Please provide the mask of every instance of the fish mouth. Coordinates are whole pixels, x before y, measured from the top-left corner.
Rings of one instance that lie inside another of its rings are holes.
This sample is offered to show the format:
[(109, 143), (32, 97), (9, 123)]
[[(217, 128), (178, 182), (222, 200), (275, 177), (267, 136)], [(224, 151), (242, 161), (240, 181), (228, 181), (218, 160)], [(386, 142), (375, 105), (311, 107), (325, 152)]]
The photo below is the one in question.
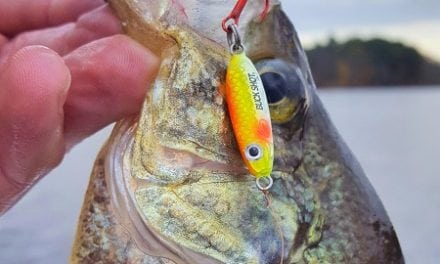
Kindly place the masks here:
[[(138, 187), (154, 185), (163, 186), (178, 186), (188, 184), (205, 184), (241, 182), (256, 182), (255, 176), (252, 176), (242, 159), (236, 147), (230, 147), (225, 151), (216, 151), (225, 148), (216, 147), (208, 148), (192, 139), (181, 140), (174, 148), (172, 143), (148, 145), (148, 150), (149, 154), (143, 155), (142, 151), (145, 150), (136, 138), (135, 131), (137, 125), (129, 125), (125, 132), (126, 136), (121, 141), (121, 145), (127, 145), (121, 152), (127, 158), (123, 165), (126, 169), (123, 176), (129, 175), (131, 181), (135, 181)], [(263, 170), (257, 172), (269, 177), (271, 171)], [(217, 144), (223, 146), (229, 145), (222, 141)], [(164, 141), (163, 137), (160, 142)]]
[[(283, 250), (274, 250), (284, 246), (284, 239), (292, 241), (297, 228), (295, 223), (298, 213), (298, 208), (283, 201), (274, 200), (277, 208), (282, 208), (283, 219), (292, 219), (293, 223), (285, 224), (288, 234), (286, 238), (280, 237), (278, 227), (273, 224), (275, 217), (273, 211), (267, 209), (265, 196), (260, 192), (255, 184), (255, 178), (251, 176), (243, 166), (234, 167), (217, 161), (208, 160), (195, 154), (163, 147), (160, 157), (166, 159), (163, 164), (187, 171), (188, 175), (186, 179), (173, 182), (166, 182), (153, 178), (139, 178), (132, 175), (130, 151), (134, 142), (133, 135), (135, 130), (129, 121), (122, 121), (115, 128), (112, 142), (108, 146), (108, 153), (105, 163), (105, 176), (111, 198), (111, 202), (117, 222), (122, 226), (139, 249), (149, 255), (168, 258), (178, 263), (212, 263), (227, 262), (232, 259), (234, 263), (272, 263), (268, 259), (277, 259)], [(259, 247), (271, 248), (272, 252), (260, 252)]]
[[(146, 187), (154, 185), (163, 186), (171, 186), (176, 187), (184, 185), (234, 183), (255, 183), (255, 177), (251, 175), (237, 153), (230, 158), (225, 158), (221, 160), (217, 160), (203, 156), (203, 153), (215, 151), (207, 148), (200, 147), (198, 152), (172, 148), (168, 146), (157, 146), (155, 155), (153, 159), (159, 163), (152, 166), (145, 166), (143, 173), (138, 173), (132, 168), (133, 164), (131, 160), (133, 156), (132, 153), (136, 126), (132, 120), (125, 120), (117, 124), (113, 133), (118, 134), (113, 141), (106, 163), (106, 175), (117, 175), (126, 181), (127, 186), (131, 186), (134, 189)], [(158, 176), (168, 176), (176, 173), (176, 170), (180, 172), (182, 177), (176, 178), (170, 177), (170, 180), (163, 180), (163, 177)], [(157, 165), (165, 169), (158, 170)], [(223, 154), (211, 155), (214, 156), (219, 156)]]

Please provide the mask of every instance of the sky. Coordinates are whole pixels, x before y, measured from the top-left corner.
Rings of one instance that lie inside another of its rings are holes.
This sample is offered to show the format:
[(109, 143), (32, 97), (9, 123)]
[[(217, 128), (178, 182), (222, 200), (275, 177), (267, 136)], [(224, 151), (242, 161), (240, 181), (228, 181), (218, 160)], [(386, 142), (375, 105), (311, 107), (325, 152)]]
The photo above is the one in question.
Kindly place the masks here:
[(318, 43), (324, 43), (331, 36), (338, 40), (343, 40), (353, 37), (367, 38), (380, 37), (395, 41), (399, 41), (417, 48), (424, 55), (440, 62), (440, 0), (362, 0), (281, 0), (284, 9), (297, 29), (300, 39), (305, 47), (310, 47)]

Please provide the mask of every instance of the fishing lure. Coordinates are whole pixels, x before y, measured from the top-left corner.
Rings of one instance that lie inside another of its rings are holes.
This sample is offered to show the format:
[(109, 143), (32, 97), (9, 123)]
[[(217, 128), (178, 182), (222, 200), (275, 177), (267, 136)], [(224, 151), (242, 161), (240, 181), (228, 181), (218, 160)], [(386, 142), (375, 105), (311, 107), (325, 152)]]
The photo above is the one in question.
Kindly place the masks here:
[[(258, 188), (263, 191), (267, 191), (272, 186), (273, 182), (271, 175), (273, 165), (274, 153), (272, 130), (271, 120), (268, 103), (264, 88), (259, 74), (251, 60), (246, 55), (235, 22), (239, 21), (238, 18), (232, 23), (227, 26), (223, 22), (222, 26), (226, 29), (228, 42), (230, 47), (231, 57), (227, 70), (225, 95), (231, 121), (235, 137), (243, 160), (251, 174), (256, 177), (256, 183)], [(265, 184), (261, 183), (261, 179), (267, 179)], [(233, 18), (229, 16), (227, 19)]]

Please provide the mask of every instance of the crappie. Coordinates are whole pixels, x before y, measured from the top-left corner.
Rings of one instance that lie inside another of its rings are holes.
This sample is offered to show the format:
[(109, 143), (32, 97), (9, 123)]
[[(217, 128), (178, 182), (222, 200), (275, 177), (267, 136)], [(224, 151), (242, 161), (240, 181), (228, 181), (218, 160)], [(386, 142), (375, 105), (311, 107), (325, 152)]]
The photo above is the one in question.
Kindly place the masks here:
[(268, 14), (262, 23), (258, 18), (263, 1), (249, 1), (240, 20), (239, 29), (247, 54), (255, 64), (266, 86), (272, 120), (274, 145), (273, 184), (269, 194), (270, 206), (266, 206), (266, 199), (255, 185), (255, 179), (246, 170), (236, 145), (221, 88), (225, 83), (226, 70), (230, 56), (221, 22), (235, 4), (233, 0), (170, 0), (164, 1), (142, 0), (109, 0), (110, 4), (121, 20), (127, 34), (155, 52), (162, 60), (157, 79), (148, 92), (140, 116), (119, 122), (97, 158), (85, 199), (71, 256), (70, 263), (343, 263), (404, 263), (397, 237), (380, 201), (359, 165), (331, 123), (317, 95), (306, 57), (294, 28), (282, 11), (278, 1), (272, 0)]

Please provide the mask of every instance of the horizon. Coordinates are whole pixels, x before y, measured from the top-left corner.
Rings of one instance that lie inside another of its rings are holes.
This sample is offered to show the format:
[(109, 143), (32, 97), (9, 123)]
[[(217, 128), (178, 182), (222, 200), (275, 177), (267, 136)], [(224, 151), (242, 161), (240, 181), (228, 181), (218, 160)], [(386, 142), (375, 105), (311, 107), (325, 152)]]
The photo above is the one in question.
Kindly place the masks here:
[(367, 39), (379, 38), (395, 42), (399, 42), (415, 48), (425, 57), (440, 63), (440, 0), (423, 0), (416, 4), (409, 0), (384, 0), (380, 1), (342, 0), (330, 2), (323, 0), (280, 0), (285, 11), (297, 29), (302, 45), (307, 49), (312, 48), (318, 44), (325, 45), (331, 37), (339, 42), (344, 42), (352, 38)]

